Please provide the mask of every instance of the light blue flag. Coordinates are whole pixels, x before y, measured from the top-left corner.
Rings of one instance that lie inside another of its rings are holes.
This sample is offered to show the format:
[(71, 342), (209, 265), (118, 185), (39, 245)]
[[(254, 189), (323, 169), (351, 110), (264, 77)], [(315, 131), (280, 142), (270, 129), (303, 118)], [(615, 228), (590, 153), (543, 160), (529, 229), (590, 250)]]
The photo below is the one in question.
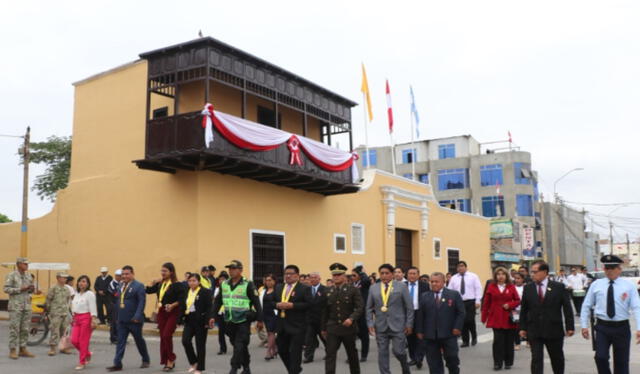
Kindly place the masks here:
[(419, 116), (415, 102), (415, 99), (413, 91), (412, 86), (410, 86), (411, 104), (411, 115), (414, 117), (415, 121), (416, 138), (420, 138), (419, 123)]

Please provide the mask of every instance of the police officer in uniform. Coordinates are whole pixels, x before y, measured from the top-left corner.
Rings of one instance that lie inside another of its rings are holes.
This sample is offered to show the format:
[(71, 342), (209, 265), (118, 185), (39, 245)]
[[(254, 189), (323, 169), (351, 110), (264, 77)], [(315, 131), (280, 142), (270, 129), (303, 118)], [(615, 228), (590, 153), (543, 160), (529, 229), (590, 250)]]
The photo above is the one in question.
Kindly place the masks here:
[(221, 290), (215, 298), (213, 309), (213, 316), (219, 316), (220, 308), (224, 306), (224, 319), (226, 330), (234, 349), (232, 357), (230, 374), (235, 374), (243, 367), (242, 374), (250, 374), (250, 356), (248, 348), (250, 338), (252, 321), (258, 319), (258, 328), (262, 328), (262, 310), (256, 287), (252, 281), (246, 279), (242, 276), (243, 264), (237, 260), (233, 260), (225, 267), (229, 269), (230, 278), (220, 285)]
[(334, 285), (327, 292), (327, 304), (323, 311), (321, 323), (322, 334), (326, 337), (327, 345), (327, 352), (325, 364), (325, 373), (332, 374), (336, 373), (336, 358), (338, 349), (341, 343), (345, 345), (351, 374), (360, 374), (360, 369), (356, 344), (358, 318), (363, 314), (364, 308), (362, 297), (359, 290), (351, 284), (347, 284), (345, 274), (347, 267), (339, 263), (333, 263), (330, 268)]
[[(63, 272), (59, 272), (56, 276), (57, 284), (50, 288), (47, 294), (45, 308), (50, 324), (49, 329), (51, 334), (49, 343), (50, 347), (48, 355), (53, 357), (57, 352), (57, 347), (61, 337), (66, 334), (70, 324), (69, 301), (71, 296), (69, 290), (65, 286), (68, 275)], [(67, 354), (71, 353), (71, 349), (65, 349), (60, 352)]]
[[(629, 320), (631, 310), (636, 320), (640, 322), (640, 300), (635, 285), (628, 281), (620, 278), (622, 260), (614, 255), (605, 255), (600, 259), (604, 266), (606, 277), (592, 282), (581, 308), (581, 316), (582, 334), (585, 339), (589, 339), (589, 320), (592, 307), (596, 318), (596, 325), (594, 330), (595, 348), (595, 362), (599, 374), (610, 374), (609, 357), (609, 348), (613, 345), (614, 374), (629, 374), (630, 344), (631, 335)], [(637, 327), (636, 335), (636, 343), (640, 345), (640, 327)]]
[(9, 295), (8, 309), (10, 316), (9, 339), (10, 359), (18, 359), (18, 356), (23, 357), (36, 357), (26, 349), (31, 319), (31, 295), (35, 289), (31, 275), (27, 272), (29, 261), (23, 257), (19, 257), (16, 261), (16, 270), (10, 273), (6, 277), (3, 291)]

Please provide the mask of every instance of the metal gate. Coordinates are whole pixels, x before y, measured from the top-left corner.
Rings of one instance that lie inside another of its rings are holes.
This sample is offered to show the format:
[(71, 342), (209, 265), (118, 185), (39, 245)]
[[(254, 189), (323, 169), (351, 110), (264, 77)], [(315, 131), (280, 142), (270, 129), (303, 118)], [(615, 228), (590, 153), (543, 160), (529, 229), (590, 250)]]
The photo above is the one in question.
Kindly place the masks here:
[(283, 278), (284, 258), (284, 236), (275, 234), (252, 233), (252, 249), (253, 267), (252, 272), (254, 282), (258, 285), (262, 285), (262, 278), (267, 274), (272, 273), (276, 278), (277, 282), (282, 282)]

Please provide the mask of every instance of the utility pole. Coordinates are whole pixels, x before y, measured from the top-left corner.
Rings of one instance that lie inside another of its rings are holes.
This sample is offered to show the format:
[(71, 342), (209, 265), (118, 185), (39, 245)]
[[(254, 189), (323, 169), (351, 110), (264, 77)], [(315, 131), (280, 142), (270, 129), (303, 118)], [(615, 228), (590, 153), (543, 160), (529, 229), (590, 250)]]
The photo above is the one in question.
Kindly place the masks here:
[(627, 257), (629, 260), (629, 267), (631, 264), (631, 254), (630, 245), (629, 236), (627, 232), (626, 235), (626, 239), (627, 253)]
[(613, 255), (613, 224), (610, 220), (609, 222), (609, 229), (610, 233), (609, 237), (610, 243), (610, 252), (609, 254)]
[(22, 152), (23, 154), (23, 185), (22, 208), (21, 238), (20, 257), (27, 257), (28, 251), (28, 203), (29, 181), (29, 171), (30, 153), (29, 149), (30, 139), (30, 127), (28, 127), (24, 138), (24, 144)]

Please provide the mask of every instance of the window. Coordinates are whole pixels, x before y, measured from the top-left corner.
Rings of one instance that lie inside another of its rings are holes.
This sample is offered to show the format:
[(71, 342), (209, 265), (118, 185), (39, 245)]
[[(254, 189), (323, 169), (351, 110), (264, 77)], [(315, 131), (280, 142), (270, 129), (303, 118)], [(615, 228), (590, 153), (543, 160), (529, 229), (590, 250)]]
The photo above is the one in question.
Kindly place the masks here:
[(457, 265), (460, 260), (460, 253), (459, 249), (451, 248), (447, 248), (448, 270), (451, 274), (456, 274), (457, 272)]
[(156, 109), (153, 110), (152, 119), (166, 117), (168, 116), (168, 107), (166, 106), (164, 107), (163, 107)]
[(438, 148), (439, 159), (455, 158), (455, 144), (447, 144), (443, 145), (439, 145)]
[(518, 194), (516, 197), (516, 208), (518, 216), (533, 216), (533, 203), (531, 195), (522, 195)]
[(480, 167), (480, 174), (481, 186), (494, 186), (498, 184), (503, 186), (503, 179), (502, 164), (494, 164), (492, 165), (485, 165)]
[(275, 111), (258, 105), (257, 110), (257, 122), (263, 125), (264, 125), (276, 128), (276, 124), (275, 117), (276, 119)]
[(456, 210), (462, 211), (470, 213), (471, 212), (471, 208), (470, 199), (460, 199), (456, 200), (440, 200), (439, 202), (440, 206), (446, 207), (451, 209)]
[(339, 253), (346, 253), (346, 235), (342, 234), (334, 234), (334, 252)]
[(504, 216), (505, 213), (504, 208), (504, 198), (501, 196), (489, 196), (487, 197), (482, 197), (482, 212), (483, 216), (488, 217), (493, 217)]
[(526, 163), (514, 163), (514, 167), (515, 183), (518, 184), (531, 184), (531, 177), (530, 164)]
[(252, 279), (260, 280), (267, 274), (271, 273), (275, 275), (276, 279), (283, 279), (283, 269), (285, 262), (284, 256), (285, 250), (285, 242), (284, 233), (279, 233), (264, 231), (251, 230), (250, 235), (252, 271), (251, 276)]
[(533, 201), (535, 202), (539, 201), (539, 192), (538, 185), (537, 181), (534, 180), (533, 185)]
[(429, 174), (419, 174), (419, 180), (420, 182), (425, 184), (429, 184)]
[(434, 238), (433, 241), (433, 257), (437, 259), (440, 259), (441, 257), (441, 243), (439, 238)]
[(364, 225), (356, 223), (351, 224), (351, 246), (353, 254), (365, 254), (365, 230)]
[(373, 149), (375, 150), (369, 150), (369, 157), (367, 157), (366, 151), (362, 152), (361, 158), (363, 167), (367, 167), (369, 163), (369, 161), (371, 166), (376, 166), (377, 164), (377, 150)]
[(416, 149), (414, 148), (415, 149), (410, 149), (402, 150), (402, 162), (403, 164), (407, 164), (414, 163), (416, 160)]
[(444, 169), (442, 170), (438, 170), (438, 182), (439, 190), (461, 189), (468, 188), (468, 169)]
[(413, 180), (413, 174), (411, 173), (405, 173), (404, 172), (403, 177), (408, 179)]

